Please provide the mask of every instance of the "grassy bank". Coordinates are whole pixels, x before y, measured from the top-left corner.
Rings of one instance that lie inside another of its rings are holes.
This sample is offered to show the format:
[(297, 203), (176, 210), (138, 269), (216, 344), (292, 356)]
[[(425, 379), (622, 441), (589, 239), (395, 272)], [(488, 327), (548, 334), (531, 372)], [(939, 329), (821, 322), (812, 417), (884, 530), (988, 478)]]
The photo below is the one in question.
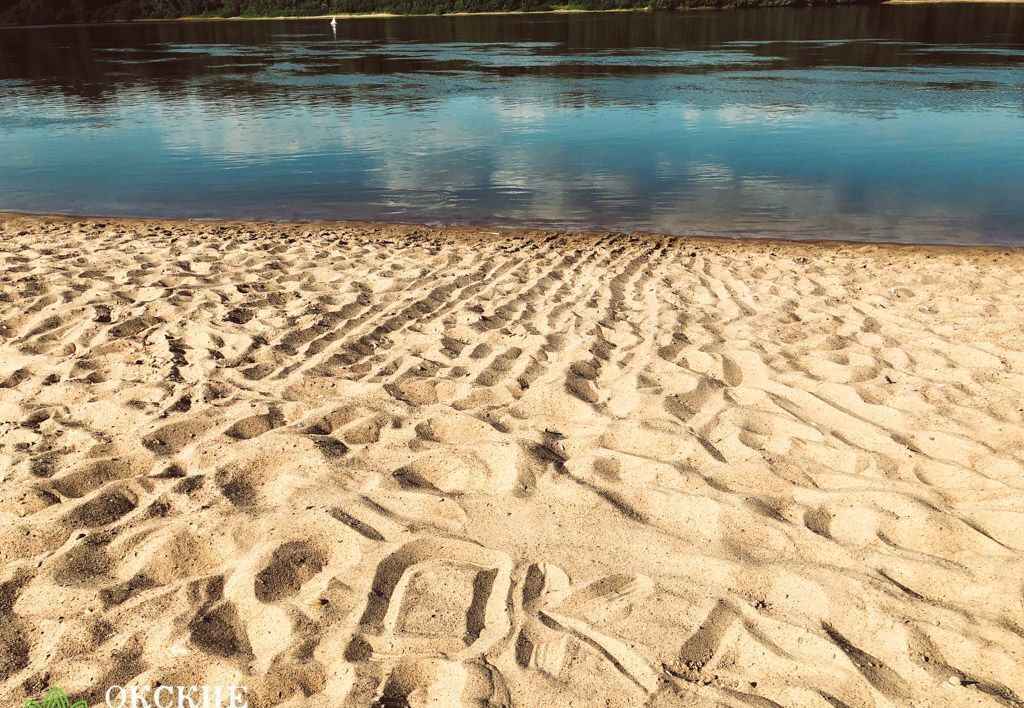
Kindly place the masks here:
[(847, 4), (850, 0), (693, 0), (573, 0), (568, 4), (561, 0), (224, 0), (0, 0), (0, 24), (56, 24), (181, 18), (186, 17), (272, 17), (386, 13), (399, 15), (568, 10), (586, 11), (628, 9), (673, 10), (690, 8), (747, 7), (822, 4)]

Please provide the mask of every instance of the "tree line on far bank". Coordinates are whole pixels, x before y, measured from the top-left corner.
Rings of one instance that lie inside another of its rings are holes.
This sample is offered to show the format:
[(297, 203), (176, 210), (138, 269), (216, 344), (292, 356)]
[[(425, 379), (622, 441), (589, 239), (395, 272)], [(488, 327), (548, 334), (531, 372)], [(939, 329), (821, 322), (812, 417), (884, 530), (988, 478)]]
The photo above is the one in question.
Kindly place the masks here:
[(559, 9), (597, 10), (641, 8), (656, 10), (669, 10), (696, 7), (755, 6), (775, 6), (799, 4), (839, 4), (845, 0), (0, 0), (0, 24), (17, 25), (101, 22), (190, 17), (259, 17), (321, 15), (359, 13), (436, 14), (469, 12), (541, 11)]

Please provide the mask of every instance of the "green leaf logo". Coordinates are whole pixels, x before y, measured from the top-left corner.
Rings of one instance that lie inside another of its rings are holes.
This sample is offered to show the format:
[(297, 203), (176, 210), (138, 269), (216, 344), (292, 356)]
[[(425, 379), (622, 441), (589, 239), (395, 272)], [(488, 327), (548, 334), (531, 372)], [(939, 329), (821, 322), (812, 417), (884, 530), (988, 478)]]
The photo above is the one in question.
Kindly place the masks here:
[(80, 700), (72, 703), (65, 692), (60, 687), (52, 687), (46, 694), (41, 703), (31, 699), (25, 701), (24, 708), (88, 708), (88, 703), (84, 700)]

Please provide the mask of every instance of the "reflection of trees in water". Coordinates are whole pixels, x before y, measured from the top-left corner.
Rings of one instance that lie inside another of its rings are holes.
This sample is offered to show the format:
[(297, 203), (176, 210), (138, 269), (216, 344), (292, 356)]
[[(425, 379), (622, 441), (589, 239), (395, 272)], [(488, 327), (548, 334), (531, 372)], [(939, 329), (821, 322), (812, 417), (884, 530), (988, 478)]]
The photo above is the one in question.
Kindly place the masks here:
[[(784, 8), (708, 13), (648, 13), (601, 15), (486, 16), (349, 20), (340, 24), (337, 44), (318, 22), (187, 22), (0, 30), (0, 79), (26, 81), (32, 91), (95, 104), (109, 103), (122, 89), (141, 88), (165, 99), (192, 97), (211, 102), (242, 100), (252, 104), (289, 102), (347, 104), (353, 101), (388, 104), (430, 99), (424, 85), (436, 81), (438, 89), (450, 93), (482, 78), (604, 78), (702, 75), (712, 71), (801, 69), (838, 66), (868, 67), (1019, 66), (1024, 62), (1024, 42), (1018, 41), (1015, 52), (963, 51), (921, 45), (978, 45), (992, 42), (991, 37), (1024, 37), (1024, 6), (947, 5), (898, 7)], [(567, 103), (603, 102), (600, 91), (573, 98), (566, 92)], [(701, 50), (699, 55), (657, 50)], [(972, 88), (958, 83), (956, 91)]]

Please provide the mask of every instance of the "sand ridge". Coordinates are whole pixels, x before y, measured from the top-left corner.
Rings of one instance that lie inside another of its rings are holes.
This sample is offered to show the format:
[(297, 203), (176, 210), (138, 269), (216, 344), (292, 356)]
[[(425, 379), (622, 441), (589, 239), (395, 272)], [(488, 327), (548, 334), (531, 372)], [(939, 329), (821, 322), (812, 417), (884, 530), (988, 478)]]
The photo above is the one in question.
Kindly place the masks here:
[(1024, 251), (717, 241), (653, 236), (446, 229), (392, 225), (154, 221), (5, 215), (0, 226), (0, 699), (13, 706), (55, 684), (95, 705), (110, 684), (246, 684), (254, 705), (588, 706), (1022, 706), (1024, 695)]

